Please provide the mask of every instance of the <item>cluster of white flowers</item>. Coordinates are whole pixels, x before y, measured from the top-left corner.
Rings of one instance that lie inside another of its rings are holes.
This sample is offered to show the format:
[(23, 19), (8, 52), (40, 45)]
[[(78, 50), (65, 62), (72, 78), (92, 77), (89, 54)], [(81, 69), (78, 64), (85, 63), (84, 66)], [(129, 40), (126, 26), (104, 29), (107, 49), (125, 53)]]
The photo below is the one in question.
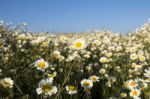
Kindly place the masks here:
[[(52, 74), (48, 74), (48, 78), (47, 79), (43, 79), (39, 82), (38, 87), (36, 90), (38, 95), (40, 94), (44, 94), (46, 96), (50, 96), (57, 93), (57, 87), (55, 86), (53, 86), (53, 80), (57, 73), (55, 72)], [(44, 73), (45, 69), (47, 69), (49, 66), (48, 62), (47, 62), (42, 58), (40, 59), (38, 59), (35, 63), (35, 67), (39, 70), (43, 71)]]
[[(10, 33), (1, 29), (3, 22), (0, 22), (0, 70), (8, 71), (3, 74), (2, 75), (0, 71), (0, 77), (5, 79), (0, 79), (0, 87), (8, 89), (12, 89), (15, 81), (24, 80), (21, 84), (17, 82), (14, 84), (20, 84), (16, 87), (15, 92), (20, 92), (14, 95), (19, 95), (23, 93), (28, 94), (26, 91), (22, 92), (21, 93), (22, 86), (25, 82), (29, 82), (24, 86), (28, 86), (27, 87), (30, 92), (32, 84), (38, 83), (33, 81), (39, 81), (38, 88), (35, 88), (38, 95), (51, 96), (51, 97), (62, 98), (66, 95), (67, 98), (74, 97), (82, 98), (88, 96), (86, 95), (80, 95), (87, 92), (92, 94), (87, 94), (93, 96), (98, 93), (103, 97), (110, 98), (116, 97), (120, 99), (120, 97), (125, 98), (130, 98), (139, 99), (145, 97), (150, 97), (149, 93), (150, 76), (150, 47), (150, 23), (145, 24), (143, 27), (132, 33), (125, 35), (117, 33), (113, 33), (106, 30), (76, 34), (77, 33), (63, 34), (51, 34), (41, 33), (37, 34), (31, 33), (24, 33), (19, 30), (10, 31)], [(105, 92), (99, 92), (97, 88), (101, 88)], [(107, 92), (110, 88), (111, 93)], [(34, 77), (30, 77), (31, 73)], [(10, 78), (5, 78), (3, 77), (12, 77)], [(0, 95), (2, 93), (0, 89)], [(93, 92), (96, 90), (96, 93)], [(25, 26), (25, 24), (22, 25)]]
[(86, 89), (91, 89), (93, 86), (93, 82), (98, 82), (99, 81), (99, 77), (95, 75), (93, 75), (88, 78), (90, 79), (83, 79), (81, 82), (81, 86)]
[(131, 97), (133, 97), (135, 99), (142, 99), (140, 98), (141, 92), (141, 90), (143, 90), (147, 88), (148, 86), (148, 81), (144, 80), (140, 78), (138, 78), (134, 80), (129, 80), (126, 82), (125, 83), (125, 87), (129, 89), (130, 91), (130, 93), (129, 93)]

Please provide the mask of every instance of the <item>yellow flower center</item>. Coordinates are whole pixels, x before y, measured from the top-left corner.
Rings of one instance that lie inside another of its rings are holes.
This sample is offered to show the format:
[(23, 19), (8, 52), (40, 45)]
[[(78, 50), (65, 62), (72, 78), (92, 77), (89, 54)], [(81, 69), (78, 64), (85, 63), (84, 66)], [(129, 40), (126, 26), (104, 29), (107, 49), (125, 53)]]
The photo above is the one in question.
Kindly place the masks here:
[(47, 84), (45, 85), (44, 86), (43, 84), (42, 89), (44, 92), (45, 93), (50, 92), (48, 91), (52, 90), (52, 86)]
[(88, 82), (84, 82), (83, 86), (84, 85), (85, 86), (89, 86), (91, 84)]
[(71, 91), (75, 90), (75, 87), (74, 86), (69, 86), (69, 90), (73, 90)]
[(145, 60), (145, 57), (140, 57), (140, 60), (143, 61)]
[(91, 80), (96, 81), (96, 77), (91, 77)]
[(40, 62), (39, 63), (39, 67), (43, 69), (43, 67), (44, 69), (46, 65), (44, 61)]
[(132, 55), (131, 58), (134, 59), (137, 57), (134, 55)]
[(133, 91), (132, 92), (133, 97), (134, 96), (138, 96), (138, 92), (135, 90)]
[(40, 45), (43, 47), (48, 47), (48, 42), (44, 42)]
[(50, 78), (53, 78), (57, 75), (53, 73), (54, 74), (48, 74), (49, 79)]
[(138, 84), (135, 82), (131, 82), (130, 85), (132, 86), (136, 86)]
[(4, 81), (3, 84), (3, 85), (5, 88), (10, 86), (10, 83), (8, 81)]
[(76, 42), (75, 45), (77, 48), (81, 48), (82, 47), (82, 43), (80, 42)]

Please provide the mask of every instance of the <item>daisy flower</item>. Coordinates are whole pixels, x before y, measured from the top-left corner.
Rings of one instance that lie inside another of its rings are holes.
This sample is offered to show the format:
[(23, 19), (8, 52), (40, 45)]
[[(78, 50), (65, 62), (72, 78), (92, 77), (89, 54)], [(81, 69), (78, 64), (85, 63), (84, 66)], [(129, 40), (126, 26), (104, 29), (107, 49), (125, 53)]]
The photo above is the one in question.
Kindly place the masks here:
[(145, 70), (144, 76), (148, 78), (150, 78), (150, 68), (146, 69)]
[(60, 51), (56, 50), (55, 49), (52, 53), (52, 55), (55, 59), (59, 59), (61, 55)]
[(131, 94), (129, 95), (135, 99), (141, 99), (139, 97), (141, 93), (140, 90), (136, 89), (132, 89), (134, 90), (131, 90), (129, 94)]
[(135, 63), (132, 63), (132, 67), (136, 69), (142, 68), (142, 65), (139, 65)]
[(5, 78), (1, 80), (0, 83), (4, 88), (13, 88), (14, 81), (10, 78)]
[(107, 71), (103, 68), (102, 67), (99, 71), (100, 74), (105, 74), (106, 72)]
[(68, 85), (67, 87), (66, 85), (66, 89), (68, 93), (69, 94), (73, 94), (77, 93), (77, 88), (76, 87), (72, 85)]
[(72, 47), (75, 49), (80, 50), (80, 49), (84, 49), (86, 47), (86, 43), (85, 40), (81, 39), (75, 39), (77, 40), (73, 41)]
[(107, 57), (111, 57), (113, 54), (110, 52), (106, 54)]
[(84, 79), (81, 81), (81, 85), (83, 88), (90, 89), (93, 87), (93, 81), (88, 79)]
[(48, 78), (53, 80), (54, 78), (55, 76), (56, 78), (57, 72), (55, 72), (51, 74), (48, 74)]
[(53, 86), (52, 85), (52, 80), (48, 79), (43, 79), (39, 82), (38, 86), (39, 86), (36, 90), (36, 91), (38, 95), (43, 94), (47, 96), (50, 96), (57, 93), (57, 87)]
[(143, 62), (144, 60), (145, 62), (145, 56), (141, 55), (139, 56), (139, 60)]
[(35, 62), (35, 67), (39, 70), (44, 71), (47, 67), (48, 69), (48, 65), (49, 65), (46, 61), (45, 62), (43, 58), (39, 59)]
[(124, 92), (123, 92), (119, 95), (123, 98), (127, 97), (127, 94)]
[(88, 78), (94, 82), (98, 82), (99, 81), (99, 77), (95, 75), (91, 76)]
[(129, 80), (127, 83), (127, 87), (130, 89), (136, 88), (138, 85), (138, 83), (137, 82), (133, 80)]
[(108, 59), (105, 57), (101, 57), (99, 60), (99, 62), (104, 63), (108, 62)]
[(131, 47), (130, 49), (130, 53), (131, 51), (132, 53), (137, 51), (137, 48), (135, 47)]
[(137, 54), (133, 53), (130, 55), (130, 59), (132, 60), (136, 60), (138, 58)]

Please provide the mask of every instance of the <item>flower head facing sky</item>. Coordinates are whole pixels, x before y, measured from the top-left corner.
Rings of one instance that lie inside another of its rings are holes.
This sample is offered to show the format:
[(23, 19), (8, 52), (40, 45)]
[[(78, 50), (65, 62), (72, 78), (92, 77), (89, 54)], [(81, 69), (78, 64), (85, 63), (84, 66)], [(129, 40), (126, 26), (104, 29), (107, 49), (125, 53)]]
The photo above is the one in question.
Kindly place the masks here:
[(48, 69), (48, 65), (49, 65), (46, 61), (45, 62), (43, 58), (39, 59), (35, 62), (35, 67), (39, 70), (44, 71), (47, 67)]
[(68, 85), (67, 87), (66, 85), (66, 89), (68, 93), (69, 94), (73, 94), (77, 93), (77, 88), (76, 87), (72, 85)]
[(50, 96), (57, 93), (57, 87), (52, 85), (52, 80), (48, 79), (43, 79), (39, 82), (38, 86), (39, 86), (36, 90), (38, 95), (41, 94), (43, 94), (47, 96)]
[(81, 82), (81, 86), (86, 89), (91, 89), (93, 86), (93, 81), (88, 79), (83, 79)]
[(86, 43), (85, 40), (80, 38), (81, 39), (77, 39), (72, 42), (72, 48), (77, 50), (84, 49), (86, 47)]

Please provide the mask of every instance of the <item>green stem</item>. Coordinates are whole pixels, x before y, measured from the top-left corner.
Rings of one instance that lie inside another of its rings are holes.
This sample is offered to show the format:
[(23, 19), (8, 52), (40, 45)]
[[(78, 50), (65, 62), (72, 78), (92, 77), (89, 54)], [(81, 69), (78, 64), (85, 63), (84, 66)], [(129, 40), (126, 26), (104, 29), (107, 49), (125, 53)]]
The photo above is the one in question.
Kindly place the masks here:
[(64, 86), (68, 79), (72, 69), (74, 65), (74, 63), (70, 68), (66, 78), (63, 83), (61, 87), (60, 88), (60, 89), (57, 94), (55, 98), (56, 99), (57, 99), (57, 98), (62, 90), (63, 86)]
[(15, 86), (19, 92), (23, 95), (23, 93), (20, 88), (19, 88), (17, 84), (14, 83)]

